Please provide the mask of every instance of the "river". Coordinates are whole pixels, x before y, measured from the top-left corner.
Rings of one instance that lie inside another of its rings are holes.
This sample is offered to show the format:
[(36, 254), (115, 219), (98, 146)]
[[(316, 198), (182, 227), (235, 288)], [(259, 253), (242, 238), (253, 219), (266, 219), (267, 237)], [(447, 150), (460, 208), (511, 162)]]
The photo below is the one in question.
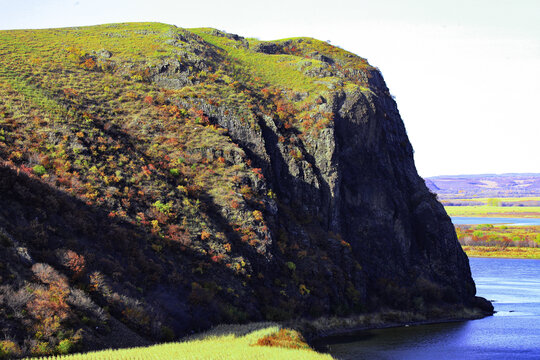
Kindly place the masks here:
[(478, 360), (511, 359), (540, 359), (540, 260), (481, 258), (470, 258), (472, 274), (477, 286), (477, 294), (495, 302), (496, 315), (482, 319), (451, 323), (415, 326), (365, 331), (353, 339), (346, 337), (342, 343), (333, 341), (329, 346), (329, 352), (337, 359), (401, 360), (448, 359)]

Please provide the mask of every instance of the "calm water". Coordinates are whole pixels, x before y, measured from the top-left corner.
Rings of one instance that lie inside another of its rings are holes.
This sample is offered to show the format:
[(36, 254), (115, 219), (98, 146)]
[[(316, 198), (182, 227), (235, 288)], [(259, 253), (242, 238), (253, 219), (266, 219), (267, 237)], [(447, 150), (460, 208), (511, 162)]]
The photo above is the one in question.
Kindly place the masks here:
[(505, 218), (483, 217), (450, 217), (454, 225), (467, 225), (490, 224), (504, 224), (517, 226), (518, 225), (540, 225), (540, 218)]
[(441, 359), (540, 359), (540, 260), (500, 259), (492, 259), (470, 258), (471, 268), (477, 287), (478, 295), (494, 301), (496, 315), (484, 319), (454, 323), (416, 326), (366, 331), (353, 339), (345, 337), (340, 343), (334, 343), (329, 346), (331, 354), (338, 359), (361, 359), (378, 360), (403, 359), (408, 360)]

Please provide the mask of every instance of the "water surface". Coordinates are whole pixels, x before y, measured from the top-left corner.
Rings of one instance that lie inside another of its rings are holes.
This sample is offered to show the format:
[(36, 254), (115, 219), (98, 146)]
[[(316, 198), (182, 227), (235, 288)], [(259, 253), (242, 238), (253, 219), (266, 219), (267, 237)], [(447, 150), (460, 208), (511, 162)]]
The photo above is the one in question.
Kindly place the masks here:
[(406, 360), (443, 359), (485, 360), (504, 359), (540, 359), (540, 260), (481, 258), (470, 258), (471, 269), (477, 286), (477, 294), (493, 301), (497, 313), (493, 316), (478, 320), (441, 324), (426, 325), (364, 331), (354, 338), (344, 337), (343, 341), (329, 345), (330, 352), (336, 359), (356, 359), (385, 360), (402, 359)]

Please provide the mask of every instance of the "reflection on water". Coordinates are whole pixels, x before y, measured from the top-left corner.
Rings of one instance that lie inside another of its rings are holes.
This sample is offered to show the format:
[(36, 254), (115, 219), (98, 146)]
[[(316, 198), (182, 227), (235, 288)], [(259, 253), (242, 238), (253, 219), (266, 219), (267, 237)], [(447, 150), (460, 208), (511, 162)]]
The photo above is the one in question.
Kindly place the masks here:
[(490, 359), (540, 359), (540, 276), (540, 261), (536, 260), (471, 258), (470, 262), (477, 289), (478, 295), (494, 301), (494, 305), (497, 312), (494, 316), (478, 320), (453, 323), (427, 325), (365, 331), (351, 336), (336, 338), (328, 342), (330, 353), (338, 359), (382, 359), (386, 360), (401, 359)]

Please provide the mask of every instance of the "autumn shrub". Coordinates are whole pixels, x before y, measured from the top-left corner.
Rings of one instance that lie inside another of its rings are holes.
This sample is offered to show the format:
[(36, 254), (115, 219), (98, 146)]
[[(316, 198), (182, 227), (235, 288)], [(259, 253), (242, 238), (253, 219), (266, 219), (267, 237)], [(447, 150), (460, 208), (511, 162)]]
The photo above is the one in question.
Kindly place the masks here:
[(80, 63), (80, 67), (87, 70), (93, 70), (97, 69), (97, 64), (95, 60), (93, 58), (89, 57), (84, 60), (84, 61)]
[(65, 285), (61, 283), (51, 283), (48, 289), (38, 288), (33, 293), (33, 298), (26, 306), (29, 314), (37, 321), (36, 327), (36, 331), (44, 336), (50, 336), (56, 332), (61, 326), (61, 322), (67, 318), (69, 314), (69, 306), (66, 301), (66, 298), (69, 291)]
[(0, 359), (8, 359), (21, 355), (21, 350), (19, 346), (17, 344), (10, 340), (3, 340), (1, 341), (0, 342)]
[(83, 275), (86, 270), (86, 262), (83, 256), (78, 254), (71, 250), (65, 252), (63, 259), (64, 265), (71, 271), (73, 275), (73, 279), (79, 278)]
[(256, 345), (261, 346), (269, 346), (286, 348), (295, 349), (309, 349), (309, 345), (308, 345), (302, 335), (298, 332), (294, 330), (286, 329), (280, 329), (278, 332), (265, 336), (257, 340)]

